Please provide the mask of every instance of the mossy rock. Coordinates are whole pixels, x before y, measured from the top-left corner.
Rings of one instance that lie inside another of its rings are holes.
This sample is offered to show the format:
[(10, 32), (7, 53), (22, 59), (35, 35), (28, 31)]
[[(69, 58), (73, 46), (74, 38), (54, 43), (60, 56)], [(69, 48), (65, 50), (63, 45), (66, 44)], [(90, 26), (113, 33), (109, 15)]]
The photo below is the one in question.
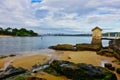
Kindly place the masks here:
[(0, 59), (2, 59), (7, 57), (9, 56), (1, 55), (0, 54)]
[(48, 80), (44, 78), (33, 77), (29, 77), (24, 80)]
[(114, 57), (115, 55), (113, 49), (107, 48), (109, 49), (102, 49), (99, 51), (96, 52), (98, 53), (96, 54), (105, 56), (110, 57)]
[(45, 68), (43, 71), (56, 76), (60, 76), (62, 74), (59, 73), (53, 68), (49, 66), (50, 67)]
[(71, 50), (71, 51), (75, 50), (74, 46), (69, 44), (59, 44), (55, 46), (50, 46), (49, 48), (57, 50)]
[[(50, 65), (50, 67), (56, 71), (58, 73), (65, 76), (70, 79), (75, 80), (117, 80), (117, 79), (116, 75), (107, 69), (100, 67), (96, 67), (90, 64), (81, 63), (77, 64), (67, 61), (58, 60), (54, 60)], [(51, 71), (53, 72), (53, 70), (48, 70)]]
[(14, 54), (10, 54), (9, 57), (13, 57), (17, 55)]
[(76, 50), (81, 51), (87, 50), (90, 51), (96, 51), (100, 50), (101, 46), (97, 45), (87, 44), (76, 44)]
[(116, 71), (119, 75), (120, 73), (120, 68), (117, 68)]

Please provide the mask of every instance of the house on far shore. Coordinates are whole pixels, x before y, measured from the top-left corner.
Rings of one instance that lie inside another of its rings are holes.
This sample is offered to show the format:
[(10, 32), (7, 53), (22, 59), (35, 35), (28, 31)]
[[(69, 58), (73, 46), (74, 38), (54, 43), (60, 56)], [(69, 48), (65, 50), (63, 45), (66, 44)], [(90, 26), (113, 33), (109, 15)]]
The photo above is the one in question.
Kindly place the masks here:
[(96, 28), (92, 29), (92, 42), (90, 42), (94, 45), (102, 45), (101, 39), (102, 37), (102, 29), (98, 27), (94, 27)]

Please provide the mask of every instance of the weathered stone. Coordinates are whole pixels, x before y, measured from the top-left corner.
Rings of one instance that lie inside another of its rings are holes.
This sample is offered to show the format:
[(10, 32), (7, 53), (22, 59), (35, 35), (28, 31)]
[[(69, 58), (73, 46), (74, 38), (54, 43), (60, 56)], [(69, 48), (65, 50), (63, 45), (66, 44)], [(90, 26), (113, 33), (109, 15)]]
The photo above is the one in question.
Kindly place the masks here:
[(92, 65), (83, 63), (75, 64), (71, 62), (67, 61), (54, 60), (50, 65), (48, 68), (51, 68), (54, 69), (57, 73), (61, 73), (60, 74), (65, 76), (70, 79), (75, 80), (117, 80), (116, 75), (108, 70), (104, 68), (100, 67), (96, 67)]
[(112, 71), (115, 71), (115, 67), (109, 67), (108, 69)]
[(107, 68), (112, 67), (112, 64), (110, 63), (105, 63), (104, 66), (105, 67)]
[(99, 51), (97, 51), (98, 56), (99, 55), (103, 55), (109, 57), (114, 57), (114, 51), (112, 49), (108, 48), (109, 49), (102, 49)]
[(33, 77), (29, 77), (24, 80), (48, 80), (44, 78)]
[(114, 56), (118, 59), (120, 59), (120, 39), (113, 39), (115, 40), (111, 40), (109, 43), (109, 47), (113, 49), (114, 51)]
[(50, 46), (49, 48), (57, 50), (73, 50), (71, 51), (75, 50), (74, 46), (69, 44), (59, 44), (55, 46)]
[(92, 51), (96, 51), (100, 50), (101, 46), (97, 45), (85, 44), (76, 44), (76, 50), (80, 50), (81, 51), (85, 50)]
[(0, 80), (2, 80), (13, 76), (21, 74), (26, 72), (27, 70), (24, 69), (20, 67), (18, 68), (16, 68), (11, 65), (9, 66), (8, 66), (6, 70), (1, 74), (0, 75)]
[(119, 75), (120, 73), (120, 68), (117, 68), (116, 71)]

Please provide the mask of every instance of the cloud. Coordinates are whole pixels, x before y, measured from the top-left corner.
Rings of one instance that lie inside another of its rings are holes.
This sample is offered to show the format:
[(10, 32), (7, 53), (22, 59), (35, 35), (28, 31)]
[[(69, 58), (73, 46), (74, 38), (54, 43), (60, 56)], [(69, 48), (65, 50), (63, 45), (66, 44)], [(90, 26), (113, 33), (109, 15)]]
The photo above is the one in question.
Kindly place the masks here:
[(71, 33), (71, 32), (75, 33), (84, 32), (90, 32), (90, 28), (91, 29), (96, 26), (100, 26), (102, 28), (107, 28), (104, 30), (108, 31), (108, 30), (112, 31), (113, 28), (115, 32), (116, 31), (119, 29), (120, 17), (120, 0), (79, 0), (32, 0), (32, 4), (30, 0), (1, 0), (0, 3), (0, 25), (15, 27), (24, 27), (28, 28), (30, 27), (35, 30), (39, 31), (42, 33), (56, 32), (56, 33), (61, 31), (62, 32), (66, 32)]

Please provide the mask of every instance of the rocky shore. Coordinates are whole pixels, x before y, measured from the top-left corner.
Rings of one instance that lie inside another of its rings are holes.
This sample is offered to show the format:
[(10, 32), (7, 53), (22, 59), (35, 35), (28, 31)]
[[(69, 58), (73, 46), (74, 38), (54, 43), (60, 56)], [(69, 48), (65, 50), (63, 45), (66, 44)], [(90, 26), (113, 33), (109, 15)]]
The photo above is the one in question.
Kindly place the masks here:
[[(96, 45), (86, 44), (78, 44), (74, 45), (66, 44), (60, 44), (55, 46), (49, 47), (56, 50), (61, 50), (59, 51), (54, 51), (56, 52), (48, 56), (46, 55), (39, 55), (37, 54), (33, 55), (29, 55), (17, 58), (15, 58), (5, 70), (0, 72), (0, 79), (5, 80), (60, 80), (62, 79), (67, 80), (71, 79), (69, 80), (119, 80), (120, 78), (120, 69), (119, 64), (113, 63), (117, 58), (119, 62), (120, 56), (120, 52), (119, 54), (120, 48), (119, 49), (120, 45), (119, 46), (120, 40), (119, 39), (111, 41), (110, 42), (108, 47), (104, 47)], [(1, 63), (7, 60), (7, 57), (5, 57), (0, 59), (0, 63)], [(16, 57), (15, 55), (14, 57)]]

